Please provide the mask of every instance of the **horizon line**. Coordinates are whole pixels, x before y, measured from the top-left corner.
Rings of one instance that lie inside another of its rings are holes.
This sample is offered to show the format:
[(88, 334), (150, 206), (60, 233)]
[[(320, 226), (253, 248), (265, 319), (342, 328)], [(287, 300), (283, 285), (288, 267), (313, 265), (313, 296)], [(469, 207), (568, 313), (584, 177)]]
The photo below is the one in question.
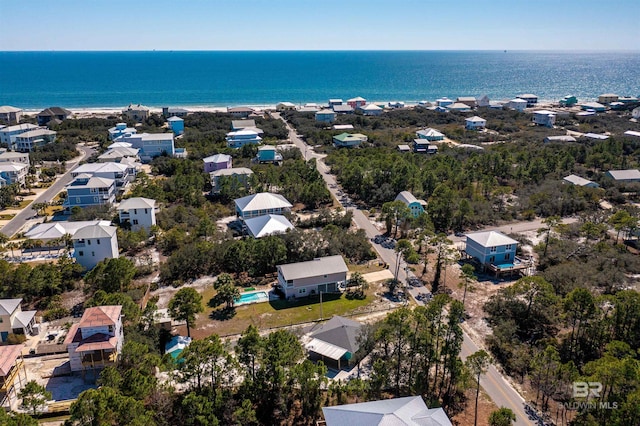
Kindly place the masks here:
[(143, 49), (129, 50), (115, 49), (75, 50), (54, 49), (44, 50), (0, 50), (0, 53), (150, 53), (157, 52), (161, 53), (182, 52), (508, 52), (544, 52), (567, 53), (631, 53), (640, 52), (640, 49), (519, 49), (514, 49)]

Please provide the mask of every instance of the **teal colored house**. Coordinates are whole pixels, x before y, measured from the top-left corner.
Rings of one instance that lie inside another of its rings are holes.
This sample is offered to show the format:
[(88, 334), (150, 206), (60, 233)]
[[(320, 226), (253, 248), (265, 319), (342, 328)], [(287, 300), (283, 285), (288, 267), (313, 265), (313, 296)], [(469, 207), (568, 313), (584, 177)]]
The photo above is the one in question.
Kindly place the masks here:
[(425, 212), (425, 208), (427, 204), (425, 200), (418, 200), (411, 192), (407, 191), (401, 191), (395, 199), (395, 201), (402, 201), (410, 210), (413, 217), (415, 218), (419, 216)]
[(267, 145), (259, 147), (257, 157), (258, 162), (262, 163), (267, 162), (279, 162), (283, 160), (283, 158), (281, 154), (277, 152), (276, 147), (271, 145)]
[(368, 139), (367, 135), (359, 134), (342, 133), (333, 137), (333, 142), (335, 147), (354, 147), (359, 146), (362, 142), (366, 142)]
[(559, 102), (561, 107), (562, 106), (569, 107), (577, 104), (578, 102), (577, 98), (575, 96), (571, 96), (569, 95), (567, 96), (566, 96)]
[(184, 120), (181, 118), (174, 116), (171, 117), (167, 119), (167, 120), (169, 128), (172, 130), (175, 135), (180, 135), (184, 133)]

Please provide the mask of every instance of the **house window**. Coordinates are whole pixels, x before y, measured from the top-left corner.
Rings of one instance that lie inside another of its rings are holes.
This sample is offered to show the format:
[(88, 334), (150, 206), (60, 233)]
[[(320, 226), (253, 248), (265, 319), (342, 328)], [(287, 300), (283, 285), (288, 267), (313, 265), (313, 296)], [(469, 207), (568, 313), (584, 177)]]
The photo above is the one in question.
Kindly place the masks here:
[(113, 333), (114, 331), (114, 327), (113, 325), (109, 325), (108, 328), (109, 333)]
[(327, 278), (327, 277), (326, 273), (323, 277), (326, 278)]
[(134, 214), (137, 214), (137, 209), (134, 209)]
[(98, 244), (100, 244), (100, 240), (98, 238), (96, 241), (96, 244), (100, 245)]
[(307, 293), (306, 292), (306, 288), (302, 288), (300, 289), (299, 289), (298, 293), (301, 294)]
[(84, 256), (84, 252), (83, 251), (79, 251), (78, 254), (80, 256)]
[(76, 204), (80, 204), (81, 203), (81, 199), (80, 197), (76, 197)]
[(139, 223), (137, 219), (134, 219), (133, 222), (134, 225), (138, 225), (138, 223)]
[(287, 287), (293, 287), (293, 280), (288, 280), (286, 281), (287, 283)]
[(91, 241), (89, 238), (87, 241), (87, 245), (91, 245)]
[(93, 199), (95, 203), (96, 202), (97, 203), (99, 199), (98, 197), (94, 197)]
[(91, 254), (92, 257), (95, 257), (95, 252), (92, 251)]
[(510, 260), (510, 253), (506, 253), (504, 257), (505, 260)]
[(489, 260), (490, 261), (488, 262), (493, 264), (495, 261), (495, 256), (490, 256)]
[(491, 248), (490, 246), (490, 251), (491, 253), (495, 253), (497, 251), (497, 247), (496, 246), (492, 246)]
[(505, 247), (506, 250), (512, 250), (512, 244), (507, 244)]
[(91, 193), (95, 193), (97, 192), (97, 188), (91, 188), (90, 191)]

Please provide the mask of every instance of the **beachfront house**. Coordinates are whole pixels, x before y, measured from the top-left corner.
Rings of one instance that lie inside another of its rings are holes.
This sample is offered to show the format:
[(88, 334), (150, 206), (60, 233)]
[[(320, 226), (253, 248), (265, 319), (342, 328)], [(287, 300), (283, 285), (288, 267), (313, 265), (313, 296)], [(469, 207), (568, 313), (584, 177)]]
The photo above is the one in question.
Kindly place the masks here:
[(0, 401), (2, 401), (2, 409), (10, 411), (18, 399), (18, 393), (20, 388), (27, 383), (28, 379), (22, 355), (22, 352), (25, 347), (24, 343), (14, 345), (0, 346)]
[(11, 148), (15, 147), (15, 139), (17, 135), (33, 130), (41, 128), (36, 125), (29, 123), (25, 123), (6, 127), (0, 127), (0, 143), (5, 144)]
[(282, 102), (279, 102), (276, 106), (276, 111), (280, 112), (285, 111), (295, 111), (296, 107), (294, 103), (286, 101)]
[(261, 238), (270, 235), (285, 233), (289, 230), (295, 229), (294, 225), (283, 215), (268, 214), (247, 219), (244, 222), (245, 228), (248, 235), (254, 238)]
[(181, 135), (184, 133), (184, 120), (181, 118), (176, 116), (172, 116), (167, 119), (168, 126), (176, 136)]
[(231, 185), (231, 190), (241, 188), (248, 189), (249, 185), (249, 178), (253, 173), (251, 169), (243, 167), (238, 168), (228, 168), (216, 170), (210, 173), (212, 189), (211, 193), (214, 194), (220, 193), (223, 182), (225, 182)]
[(177, 107), (163, 107), (162, 110), (162, 114), (164, 118), (175, 117), (183, 118), (187, 116), (190, 112), (189, 110), (183, 108)]
[(10, 106), (0, 106), (0, 122), (8, 124), (16, 124), (20, 121), (23, 111), (21, 108)]
[(593, 188), (598, 188), (599, 186), (597, 183), (581, 177), (573, 174), (570, 175), (563, 178), (563, 183), (570, 184), (576, 186), (586, 187)]
[(231, 129), (232, 131), (247, 130), (252, 130), (260, 135), (264, 133), (264, 131), (256, 126), (255, 120), (251, 119), (243, 119), (239, 120), (232, 120)]
[(369, 116), (380, 116), (384, 111), (384, 109), (374, 104), (369, 104), (360, 108), (364, 115)]
[(437, 145), (431, 144), (430, 140), (422, 139), (414, 139), (413, 144), (413, 151), (416, 153), (431, 154), (435, 154), (439, 151)]
[(326, 426), (358, 426), (362, 425), (373, 426), (383, 426), (387, 425), (402, 426), (416, 426), (420, 425), (439, 426), (453, 426), (446, 413), (442, 408), (428, 408), (421, 396), (410, 396), (406, 397), (326, 407), (322, 408)]
[(42, 126), (47, 125), (53, 121), (57, 123), (63, 121), (69, 117), (73, 113), (65, 108), (59, 107), (51, 107), (43, 110), (37, 114), (37, 120), (39, 125)]
[(481, 130), (485, 128), (486, 124), (486, 120), (482, 118), (477, 116), (472, 116), (474, 117), (466, 118), (465, 121), (465, 128), (468, 130)]
[(72, 237), (74, 250), (73, 256), (79, 264), (87, 270), (92, 270), (101, 260), (119, 257), (119, 251), (117, 239), (117, 228), (113, 226), (98, 223), (87, 226), (76, 231)]
[(483, 96), (477, 99), (477, 107), (489, 107), (490, 105), (490, 99), (487, 95), (483, 95)]
[(254, 217), (270, 214), (274, 214), (281, 215), (290, 211), (292, 205), (286, 198), (279, 194), (264, 192), (250, 195), (234, 200), (237, 217), (242, 220)]
[(95, 380), (104, 367), (116, 365), (124, 343), (122, 319), (122, 305), (108, 305), (86, 308), (79, 323), (72, 325), (65, 339), (64, 343), (67, 347), (71, 372), (81, 372), (84, 378), (89, 373)]
[(137, 231), (141, 229), (150, 230), (152, 226), (156, 225), (156, 218), (155, 214), (156, 206), (156, 201), (153, 199), (138, 197), (134, 197), (122, 201), (117, 208), (119, 215), (119, 220), (121, 225), (128, 225), (132, 231)]
[(137, 171), (135, 166), (128, 164), (112, 162), (87, 163), (78, 167), (71, 172), (71, 177), (76, 178), (82, 175), (93, 177), (99, 177), (114, 180), (118, 190), (124, 191), (125, 189), (135, 178)]
[(580, 105), (581, 109), (585, 111), (589, 111), (602, 112), (606, 111), (607, 107), (604, 105), (600, 103), (596, 102), (587, 102)]
[(15, 162), (0, 162), (0, 187), (6, 185), (17, 184), (20, 186), (24, 186), (29, 169), (29, 165), (27, 164)]
[(139, 157), (144, 162), (148, 162), (158, 156), (163, 155), (176, 156), (176, 150), (174, 144), (174, 137), (173, 133), (143, 133), (139, 134), (124, 135), (116, 139), (117, 142), (130, 143), (132, 148), (139, 149)]
[(578, 101), (576, 97), (571, 95), (567, 95), (560, 100), (559, 104), (563, 107), (570, 107), (575, 105), (579, 102)]
[(561, 143), (572, 142), (576, 142), (576, 140), (574, 137), (567, 135), (558, 135), (556, 136), (549, 136), (545, 137), (543, 141), (546, 143), (554, 143), (552, 142)]
[(534, 124), (538, 125), (552, 128), (554, 126), (556, 118), (556, 114), (554, 112), (546, 110), (538, 110), (533, 112), (533, 117), (532, 119)]
[(231, 115), (235, 118), (247, 118), (256, 111), (249, 107), (228, 107), (227, 109), (227, 113)]
[(605, 93), (607, 94), (602, 94), (598, 96), (598, 103), (604, 104), (608, 104), (619, 101), (619, 97), (617, 94), (609, 93)]
[(468, 104), (456, 102), (452, 104), (451, 104), (446, 107), (449, 111), (463, 112), (467, 112), (471, 111), (472, 108), (467, 105)]
[(255, 130), (249, 130), (245, 129), (245, 130), (234, 131), (227, 133), (226, 138), (228, 148), (234, 148), (239, 149), (246, 145), (252, 145), (250, 144), (259, 145), (263, 139), (259, 135)]
[(630, 169), (626, 170), (611, 170), (606, 172), (605, 175), (610, 178), (617, 182), (623, 182), (627, 183), (632, 182), (640, 182), (640, 171), (637, 169)]
[(35, 315), (37, 311), (22, 311), (21, 304), (23, 299), (2, 299), (0, 302), (0, 342), (7, 342), (9, 334), (29, 336), (34, 335), (34, 329), (36, 325), (35, 320)]
[(313, 360), (320, 359), (324, 362), (329, 360), (340, 370), (343, 365), (352, 365), (354, 361), (354, 357), (360, 346), (360, 336), (362, 329), (362, 324), (356, 321), (340, 316), (333, 316), (330, 320), (320, 325), (310, 333), (308, 344), (307, 342), (305, 347), (309, 353), (309, 357)]
[(327, 109), (323, 109), (315, 113), (315, 120), (321, 122), (331, 123), (335, 121), (337, 113), (332, 110)]
[(343, 105), (344, 103), (345, 102), (341, 99), (337, 98), (331, 98), (333, 99), (329, 99), (328, 104), (329, 107), (332, 108), (335, 106)]
[(136, 134), (137, 132), (136, 128), (132, 127), (127, 127), (126, 123), (117, 123), (115, 126), (108, 129), (109, 139), (112, 141), (122, 136)]
[(139, 122), (146, 120), (150, 114), (150, 109), (146, 106), (139, 104), (135, 105), (130, 103), (127, 108), (122, 111), (122, 113), (127, 119)]
[(346, 132), (338, 135), (333, 136), (333, 142), (335, 147), (345, 147), (350, 148), (359, 146), (362, 143), (368, 141), (368, 136), (361, 134), (351, 134)]
[(232, 168), (232, 156), (225, 154), (217, 154), (210, 156), (203, 159), (204, 163), (204, 172), (209, 173), (213, 172), (217, 170), (228, 169)]
[(30, 165), (30, 159), (28, 153), (13, 152), (6, 151), (1, 153), (0, 154), (0, 163), (19, 163), (23, 164)]
[(507, 103), (507, 107), (511, 109), (516, 110), (520, 112), (523, 112), (526, 108), (528, 104), (526, 100), (518, 98), (516, 98), (511, 100)]
[(350, 114), (354, 112), (354, 108), (350, 105), (346, 104), (343, 104), (339, 105), (333, 105), (332, 107), (333, 111), (339, 114)]
[(282, 155), (278, 152), (275, 146), (271, 145), (266, 145), (258, 148), (257, 157), (257, 161), (260, 163), (280, 163), (283, 159)]
[(365, 106), (366, 104), (366, 99), (365, 99), (361, 97), (357, 97), (349, 99), (345, 102), (355, 110)]
[(117, 190), (115, 180), (111, 179), (90, 176), (85, 174), (80, 174), (73, 181), (66, 186), (67, 196), (63, 204), (66, 212), (69, 214), (74, 207), (78, 207), (82, 208), (87, 207), (114, 204)]
[(38, 128), (15, 135), (13, 144), (13, 148), (17, 151), (22, 152), (30, 152), (37, 148), (42, 147), (48, 144), (55, 142), (57, 133), (54, 131), (44, 128)]
[(459, 103), (466, 104), (468, 107), (473, 108), (477, 107), (477, 101), (475, 97), (469, 96), (462, 96), (464, 97), (459, 97), (456, 99), (456, 103)]
[(416, 218), (425, 212), (425, 209), (427, 205), (426, 201), (418, 199), (409, 191), (401, 191), (396, 197), (394, 201), (400, 201), (406, 205), (409, 209), (413, 217)]
[(527, 107), (533, 107), (538, 103), (538, 99), (537, 95), (531, 94), (522, 94), (515, 97), (525, 100), (526, 102), (527, 100)]
[(315, 259), (310, 261), (277, 265), (278, 275), (278, 287), (284, 294), (286, 298), (305, 297), (322, 293), (331, 293), (340, 291), (340, 287), (346, 284), (348, 268), (341, 255), (336, 255)]
[(443, 97), (436, 100), (436, 106), (441, 107), (447, 107), (453, 104), (455, 102), (447, 97)]

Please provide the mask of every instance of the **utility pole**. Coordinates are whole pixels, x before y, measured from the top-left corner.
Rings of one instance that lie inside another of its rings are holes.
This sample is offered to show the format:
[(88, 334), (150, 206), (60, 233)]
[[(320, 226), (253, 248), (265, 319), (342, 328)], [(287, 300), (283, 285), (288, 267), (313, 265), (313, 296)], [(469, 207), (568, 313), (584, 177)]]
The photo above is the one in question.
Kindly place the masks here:
[(322, 299), (322, 291), (320, 291), (320, 320), (324, 319), (323, 318), (323, 314)]

